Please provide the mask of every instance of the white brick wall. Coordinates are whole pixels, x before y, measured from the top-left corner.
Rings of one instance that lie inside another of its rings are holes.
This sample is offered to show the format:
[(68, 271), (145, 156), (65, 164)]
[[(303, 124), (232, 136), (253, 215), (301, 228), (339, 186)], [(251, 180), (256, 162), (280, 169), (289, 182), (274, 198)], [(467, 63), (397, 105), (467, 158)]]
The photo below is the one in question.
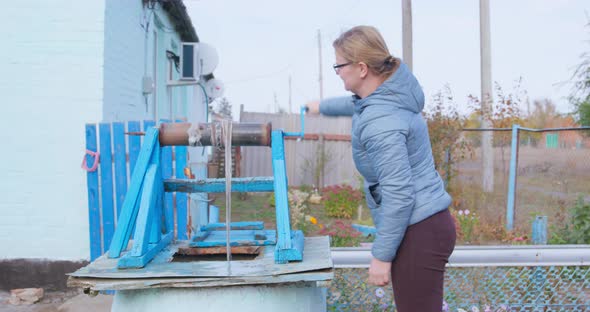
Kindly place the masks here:
[[(2, 43), (0, 56), (0, 259), (25, 258), (44, 258), (52, 260), (72, 260), (89, 259), (88, 209), (87, 205), (86, 174), (80, 167), (85, 148), (84, 124), (104, 121), (153, 119), (153, 112), (147, 112), (141, 89), (141, 80), (144, 70), (144, 50), (143, 11), (140, 0), (101, 0), (81, 1), (59, 0), (23, 0), (11, 2), (0, 10), (0, 39)], [(204, 99), (190, 87), (182, 98), (179, 89), (175, 89), (175, 99), (184, 98), (195, 107), (177, 107), (177, 111), (187, 113), (195, 120), (204, 121)], [(180, 41), (165, 13), (158, 9), (156, 13), (164, 26), (162, 50), (170, 49), (170, 39)], [(152, 73), (153, 39), (151, 30), (148, 42), (148, 73)], [(169, 116), (168, 106), (160, 102), (158, 116), (165, 118)], [(165, 92), (165, 86), (161, 82), (158, 92)]]
[(102, 120), (102, 105), (104, 18), (104, 2), (99, 0), (85, 1), (51, 0), (24, 0), (7, 2), (0, 11), (0, 27), (2, 46), (0, 53), (0, 244), (0, 258), (41, 258), (69, 260), (88, 259), (89, 255), (86, 180), (79, 166), (84, 150), (84, 123)]
[(103, 111), (104, 121), (138, 120), (151, 119), (147, 111), (141, 87), (142, 79), (144, 72), (144, 43), (145, 33), (140, 24), (145, 24), (143, 17), (143, 10), (141, 1), (106, 0), (105, 29), (104, 102)]

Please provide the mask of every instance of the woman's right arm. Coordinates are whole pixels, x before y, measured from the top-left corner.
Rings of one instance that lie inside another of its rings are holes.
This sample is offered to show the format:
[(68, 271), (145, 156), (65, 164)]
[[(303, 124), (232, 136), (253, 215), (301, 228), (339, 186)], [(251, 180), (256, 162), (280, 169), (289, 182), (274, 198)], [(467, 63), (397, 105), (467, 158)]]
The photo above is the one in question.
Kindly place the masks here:
[(311, 114), (316, 114), (320, 113), (327, 116), (351, 116), (354, 114), (353, 101), (352, 96), (345, 96), (339, 97), (327, 98), (320, 102), (318, 101), (313, 101), (306, 104)]

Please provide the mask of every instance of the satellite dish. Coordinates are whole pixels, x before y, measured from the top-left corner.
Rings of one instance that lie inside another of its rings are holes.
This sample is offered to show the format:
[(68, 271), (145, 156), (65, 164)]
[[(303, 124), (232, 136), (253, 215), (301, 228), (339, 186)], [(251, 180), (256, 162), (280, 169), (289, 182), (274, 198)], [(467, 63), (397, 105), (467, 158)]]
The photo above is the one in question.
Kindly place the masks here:
[(201, 69), (201, 75), (207, 75), (213, 73), (218, 64), (219, 58), (216, 49), (212, 46), (208, 44), (204, 43), (199, 43), (199, 58), (202, 66)]
[(217, 79), (212, 79), (208, 81), (207, 81), (206, 85), (207, 95), (211, 98), (213, 99), (218, 98), (222, 96), (224, 92), (224, 86), (221, 80)]

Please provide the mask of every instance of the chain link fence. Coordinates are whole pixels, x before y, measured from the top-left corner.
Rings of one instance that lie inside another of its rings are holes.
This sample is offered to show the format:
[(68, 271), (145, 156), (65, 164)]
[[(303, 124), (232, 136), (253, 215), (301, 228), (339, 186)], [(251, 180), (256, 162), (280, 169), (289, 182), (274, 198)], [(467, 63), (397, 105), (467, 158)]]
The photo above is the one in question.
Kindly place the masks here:
[[(552, 266), (548, 267), (458, 267), (448, 268), (445, 278), (445, 305), (447, 311), (457, 311), (461, 308), (466, 311), (580, 311), (590, 311), (590, 268), (579, 266)], [(368, 273), (367, 268), (344, 268), (335, 270), (335, 276), (329, 289), (327, 298), (328, 306), (328, 311), (396, 311), (391, 286), (381, 288), (367, 285)]]
[[(499, 226), (504, 225), (522, 235), (530, 238), (532, 221), (537, 216), (547, 216), (549, 227), (559, 227), (564, 225), (569, 216), (569, 211), (579, 198), (590, 203), (590, 184), (588, 180), (590, 173), (590, 128), (572, 128), (530, 129), (518, 127), (514, 136), (512, 129), (464, 129), (462, 137), (469, 147), (449, 157), (448, 161), (454, 169), (446, 177), (449, 189), (454, 195), (454, 207), (459, 210), (467, 210), (478, 213), (480, 234), (468, 243), (481, 244), (495, 244), (504, 242), (498, 233), (502, 231)], [(482, 163), (481, 133), (485, 131), (493, 131), (493, 190), (485, 191), (482, 186), (484, 177)], [(514, 163), (513, 196), (511, 198), (511, 162), (512, 158)], [(513, 209), (508, 208), (512, 201)]]

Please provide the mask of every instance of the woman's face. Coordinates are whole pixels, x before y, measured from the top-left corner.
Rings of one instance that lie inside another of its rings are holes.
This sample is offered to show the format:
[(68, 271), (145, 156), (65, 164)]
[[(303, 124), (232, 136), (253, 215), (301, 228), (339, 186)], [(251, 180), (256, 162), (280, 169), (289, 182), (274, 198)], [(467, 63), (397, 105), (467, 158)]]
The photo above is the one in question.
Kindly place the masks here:
[[(348, 65), (337, 68), (337, 73), (343, 81), (345, 90), (350, 91), (356, 94), (359, 89), (360, 85), (362, 81), (360, 75), (360, 71), (357, 63), (351, 63)], [(338, 51), (336, 51), (336, 64), (345, 64), (350, 62), (340, 55)]]

